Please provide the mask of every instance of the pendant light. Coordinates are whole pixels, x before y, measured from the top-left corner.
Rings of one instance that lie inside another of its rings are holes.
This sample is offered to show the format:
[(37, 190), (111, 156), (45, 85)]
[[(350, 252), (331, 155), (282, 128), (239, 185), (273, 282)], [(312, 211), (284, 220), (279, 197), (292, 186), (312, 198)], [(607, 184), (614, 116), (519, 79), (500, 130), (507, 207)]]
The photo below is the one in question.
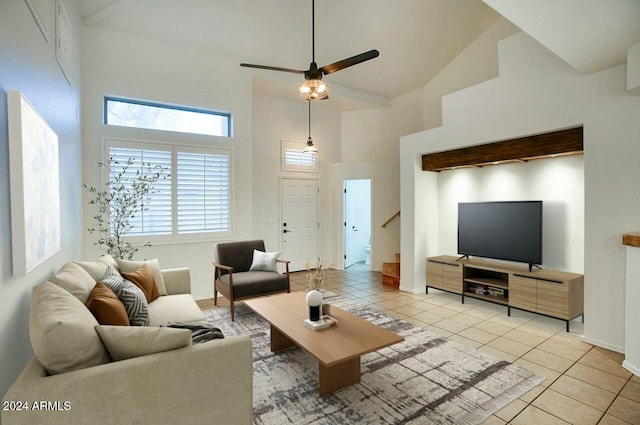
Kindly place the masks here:
[(307, 141), (306, 146), (303, 151), (303, 153), (316, 154), (319, 152), (313, 142), (311, 135), (311, 100), (308, 100), (308, 137)]

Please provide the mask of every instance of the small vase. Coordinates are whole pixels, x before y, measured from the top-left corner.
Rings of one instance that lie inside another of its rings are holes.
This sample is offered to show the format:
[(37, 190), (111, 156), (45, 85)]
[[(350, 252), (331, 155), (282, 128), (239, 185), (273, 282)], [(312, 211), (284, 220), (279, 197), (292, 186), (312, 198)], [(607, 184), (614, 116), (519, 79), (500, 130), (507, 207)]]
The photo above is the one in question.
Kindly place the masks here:
[(317, 321), (320, 319), (320, 315), (322, 300), (322, 294), (318, 290), (312, 290), (307, 293), (306, 300), (307, 304), (309, 307), (309, 320), (313, 321)]

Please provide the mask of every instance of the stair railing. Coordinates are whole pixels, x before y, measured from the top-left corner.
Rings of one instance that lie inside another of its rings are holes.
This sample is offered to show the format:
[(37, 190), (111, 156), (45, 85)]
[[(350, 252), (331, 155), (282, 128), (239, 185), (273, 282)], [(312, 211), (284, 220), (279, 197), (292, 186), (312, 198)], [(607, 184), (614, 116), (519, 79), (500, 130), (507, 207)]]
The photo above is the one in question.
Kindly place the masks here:
[(400, 216), (400, 211), (399, 211), (396, 213), (383, 224), (380, 226), (383, 228), (387, 226), (393, 219), (399, 216)]

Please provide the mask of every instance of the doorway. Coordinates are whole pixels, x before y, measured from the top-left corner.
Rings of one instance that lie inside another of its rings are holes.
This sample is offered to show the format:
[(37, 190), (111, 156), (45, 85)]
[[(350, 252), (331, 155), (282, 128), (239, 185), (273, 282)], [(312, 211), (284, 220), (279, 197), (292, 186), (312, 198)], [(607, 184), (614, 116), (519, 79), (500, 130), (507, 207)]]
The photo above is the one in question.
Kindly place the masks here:
[(371, 269), (372, 248), (371, 239), (372, 234), (371, 203), (371, 179), (366, 178), (362, 179), (351, 179), (343, 181), (343, 189), (344, 197), (343, 201), (344, 243), (344, 268), (355, 267), (367, 270)]
[(305, 270), (307, 261), (314, 266), (318, 255), (318, 230), (319, 226), (318, 215), (318, 206), (319, 188), (317, 179), (300, 179), (282, 178), (281, 183), (281, 236), (282, 258), (290, 261), (289, 271), (298, 271)]

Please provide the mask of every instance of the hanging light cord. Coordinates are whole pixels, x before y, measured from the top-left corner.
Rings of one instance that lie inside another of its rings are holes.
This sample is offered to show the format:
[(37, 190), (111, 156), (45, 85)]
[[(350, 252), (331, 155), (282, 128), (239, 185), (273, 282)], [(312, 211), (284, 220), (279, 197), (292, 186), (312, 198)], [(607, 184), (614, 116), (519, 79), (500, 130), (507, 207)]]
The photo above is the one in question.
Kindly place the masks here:
[(312, 62), (315, 62), (315, 0), (312, 0)]
[(308, 106), (309, 104), (308, 111), (308, 138), (311, 139), (311, 102), (312, 101), (308, 100)]

